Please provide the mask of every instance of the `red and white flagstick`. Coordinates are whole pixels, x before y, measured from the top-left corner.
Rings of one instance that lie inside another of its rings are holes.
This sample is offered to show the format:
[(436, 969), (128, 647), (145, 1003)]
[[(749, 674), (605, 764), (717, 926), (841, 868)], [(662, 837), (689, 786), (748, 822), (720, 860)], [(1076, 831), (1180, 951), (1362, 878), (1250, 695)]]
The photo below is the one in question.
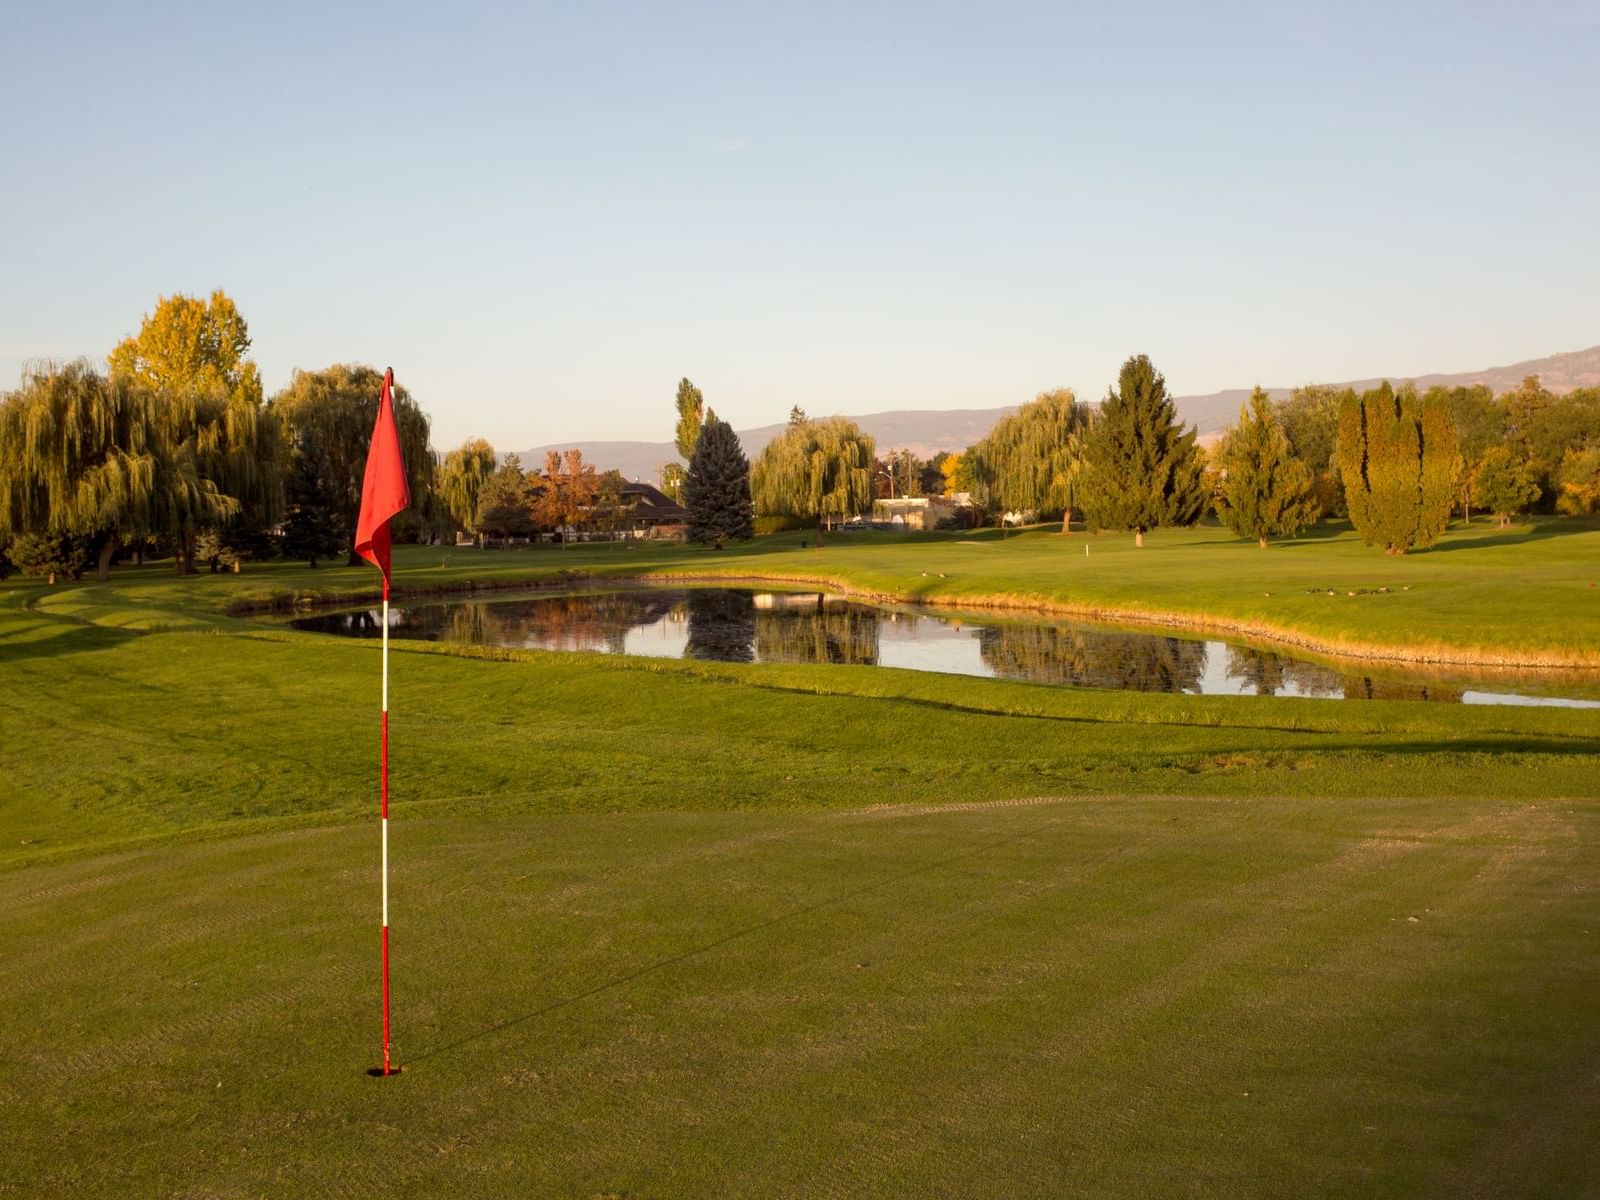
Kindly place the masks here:
[(393, 372), (386, 370), (365, 469), (354, 546), (356, 552), (383, 572), (382, 611), (382, 658), (380, 797), (381, 874), (382, 882), (381, 955), (383, 1026), (383, 1067), (369, 1070), (372, 1075), (385, 1076), (399, 1073), (400, 1068), (391, 1066), (390, 1017), (388, 887), (388, 756), (389, 734), (388, 678), (390, 574), (392, 565), (390, 519), (409, 505), (409, 491), (392, 403)]
[(388, 673), (389, 623), (389, 579), (385, 577), (383, 587), (381, 640), (382, 644), (381, 755), (380, 759), (382, 912), (381, 931), (383, 1034), (383, 1075), (391, 1074), (390, 1006), (390, 968), (388, 897), (388, 760), (389, 734)]

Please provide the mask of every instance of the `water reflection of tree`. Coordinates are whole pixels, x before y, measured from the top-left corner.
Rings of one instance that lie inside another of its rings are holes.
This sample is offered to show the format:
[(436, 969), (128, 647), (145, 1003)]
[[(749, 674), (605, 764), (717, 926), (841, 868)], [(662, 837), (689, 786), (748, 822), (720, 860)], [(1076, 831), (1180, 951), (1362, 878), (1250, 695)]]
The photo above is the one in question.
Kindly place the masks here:
[(1343, 680), (1337, 672), (1319, 665), (1290, 658), (1268, 651), (1242, 646), (1228, 646), (1227, 672), (1229, 676), (1250, 683), (1257, 695), (1274, 695), (1289, 686), (1297, 694), (1309, 696), (1337, 696), (1343, 687)]
[(619, 654), (625, 651), (627, 635), (634, 629), (656, 623), (670, 612), (681, 596), (671, 593), (617, 592), (543, 597), (533, 600), (493, 605), (499, 626), (497, 640), (499, 644), (522, 645), (532, 644), (569, 650), (596, 650)]
[(754, 646), (756, 631), (754, 599), (752, 594), (721, 589), (690, 590), (687, 597), (688, 626), (685, 658), (735, 662), (752, 662), (755, 656)]
[(885, 614), (851, 604), (824, 604), (820, 596), (815, 608), (782, 607), (757, 611), (755, 649), (763, 661), (809, 663), (871, 665), (878, 662), (879, 628)]
[[(623, 653), (629, 631), (658, 622), (682, 601), (682, 593), (617, 593), (558, 595), (516, 600), (465, 600), (392, 609), (391, 636), (478, 645), (528, 646)], [(375, 638), (380, 631), (377, 611), (362, 611), (321, 618), (324, 629)]]
[(1347, 699), (1402, 700), (1419, 700), (1461, 702), (1463, 698), (1463, 689), (1430, 682), (1386, 679), (1352, 675), (1344, 678), (1343, 696)]
[(489, 605), (481, 602), (468, 602), (448, 607), (449, 621), (437, 635), (438, 639), (455, 643), (475, 645), (499, 645), (503, 642), (502, 624)]
[(979, 631), (980, 657), (997, 675), (1036, 682), (1152, 692), (1177, 692), (1197, 689), (1205, 664), (1205, 644), (1178, 638), (1067, 626), (1007, 626), (985, 627)]

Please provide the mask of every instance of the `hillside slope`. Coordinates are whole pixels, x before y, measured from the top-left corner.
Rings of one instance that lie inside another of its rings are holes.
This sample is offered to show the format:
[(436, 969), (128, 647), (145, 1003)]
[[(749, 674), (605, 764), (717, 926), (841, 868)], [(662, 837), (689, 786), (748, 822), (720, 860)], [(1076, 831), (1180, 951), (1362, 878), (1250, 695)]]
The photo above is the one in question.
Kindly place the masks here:
[[(982, 437), (998, 418), (1016, 410), (1014, 406), (943, 410), (894, 410), (863, 414), (846, 414), (877, 442), (880, 452), (891, 447), (908, 449), (924, 458), (942, 450), (958, 451)], [(1512, 388), (1529, 375), (1538, 375), (1548, 389), (1560, 393), (1580, 387), (1600, 386), (1600, 345), (1589, 348), (1477, 371), (1404, 376), (1399, 374), (1338, 383), (1361, 390), (1375, 386), (1384, 377), (1396, 382), (1410, 377), (1419, 388), (1487, 384), (1497, 393)], [(630, 479), (654, 480), (661, 466), (678, 458), (672, 441), (581, 441), (541, 446), (518, 452), (525, 467), (539, 466), (547, 450), (562, 450), (574, 445), (601, 470), (617, 469)], [(1215, 434), (1233, 423), (1252, 390), (1247, 387), (1176, 398), (1179, 415), (1202, 435)], [(781, 422), (738, 432), (746, 453), (753, 459), (785, 426)], [(1289, 387), (1268, 388), (1275, 399), (1288, 396)]]

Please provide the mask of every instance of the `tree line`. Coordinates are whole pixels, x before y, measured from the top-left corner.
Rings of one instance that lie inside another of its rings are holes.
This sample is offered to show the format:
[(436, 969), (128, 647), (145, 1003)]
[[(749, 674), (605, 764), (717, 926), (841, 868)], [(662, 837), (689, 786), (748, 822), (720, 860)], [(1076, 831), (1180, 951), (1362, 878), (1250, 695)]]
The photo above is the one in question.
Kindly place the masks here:
[(1269, 537), (1291, 535), (1326, 517), (1348, 518), (1367, 542), (1393, 554), (1433, 544), (1454, 512), (1469, 520), (1474, 510), (1496, 514), (1502, 524), (1526, 510), (1578, 514), (1600, 512), (1600, 388), (1552, 394), (1534, 376), (1498, 397), (1486, 386), (1427, 389), (1383, 384), (1363, 392), (1320, 386), (1297, 388), (1281, 403), (1256, 388), (1233, 426), (1206, 452), (1179, 422), (1163, 378), (1143, 355), (1128, 359), (1099, 408), (1084, 406), (1067, 390), (1046, 392), (998, 422), (983, 439), (946, 463), (947, 495), (965, 491), (981, 521), (1009, 512), (1061, 520), (1064, 533), (1080, 511), (1091, 529), (1131, 529), (1140, 545), (1149, 528), (1194, 523), (1210, 510), (1230, 529), (1265, 546)]
[[(1367, 542), (1394, 554), (1434, 543), (1453, 513), (1494, 512), (1503, 523), (1523, 511), (1600, 512), (1600, 387), (1553, 395), (1534, 376), (1498, 397), (1488, 387), (1339, 389), (1309, 385), (1276, 403), (1258, 388), (1209, 453), (1181, 423), (1163, 377), (1144, 355), (1135, 355), (1097, 407), (1062, 389), (1041, 393), (961, 452), (921, 460), (906, 449), (878, 454), (874, 440), (846, 417), (811, 418), (800, 407), (751, 465), (734, 433), (686, 377), (677, 386), (675, 442), (684, 461), (662, 469), (663, 490), (683, 505), (690, 539), (718, 546), (763, 529), (814, 528), (818, 535), (869, 510), (876, 498), (964, 493), (980, 522), (1010, 513), (1133, 532), (1139, 545), (1151, 528), (1192, 524), (1210, 510), (1232, 530), (1263, 545), (1327, 517), (1348, 517)], [(207, 298), (165, 296), (98, 369), (84, 361), (35, 365), (0, 403), (0, 567), (76, 576), (93, 564), (102, 580), (116, 555), (171, 554), (180, 573), (277, 554), (309, 562), (349, 555), (366, 452), (382, 378), (372, 367), (339, 364), (294, 374), (286, 389), (264, 398), (246, 323), (231, 299), (219, 290)], [(429, 445), (430, 420), (402, 385), (393, 398), (414, 504), (394, 522), (396, 541), (432, 540), (464, 530), (483, 538), (518, 538), (548, 531), (617, 531), (629, 522), (620, 473), (598, 471), (573, 449), (532, 470), (475, 438), (439, 458)]]
[[(266, 398), (253, 360), (248, 325), (229, 296), (218, 290), (209, 297), (162, 296), (137, 331), (112, 348), (103, 371), (86, 360), (29, 365), (18, 388), (0, 398), (0, 574), (13, 566), (31, 574), (77, 577), (92, 566), (103, 581), (117, 555), (172, 557), (179, 573), (236, 568), (244, 561), (280, 555), (315, 566), (322, 560), (355, 561), (351, 552), (362, 477), (383, 376), (373, 367), (341, 364), (295, 373), (287, 387)], [(574, 451), (550, 456), (542, 471), (523, 471), (513, 455), (501, 464), (489, 442), (473, 438), (440, 460), (430, 446), (430, 421), (403, 384), (395, 386), (393, 400), (413, 505), (393, 520), (399, 542), (439, 540), (462, 529), (482, 536), (509, 537), (565, 528), (617, 529), (626, 524), (620, 473), (599, 474)]]
[[(1487, 386), (1417, 389), (1385, 383), (1364, 391), (1308, 385), (1278, 403), (1257, 387), (1237, 420), (1208, 451), (1181, 422), (1164, 379), (1144, 354), (1125, 362), (1099, 406), (1084, 405), (1066, 388), (1049, 391), (998, 421), (984, 437), (958, 454), (942, 452), (925, 462), (903, 449), (878, 457), (873, 439), (844, 417), (812, 419), (798, 406), (748, 472), (756, 528), (815, 527), (817, 535), (870, 509), (875, 498), (963, 495), (980, 524), (1010, 514), (1060, 520), (1065, 533), (1079, 515), (1092, 530), (1131, 530), (1139, 546), (1150, 529), (1193, 524), (1210, 512), (1235, 533), (1266, 547), (1270, 538), (1297, 534), (1324, 517), (1348, 518), (1366, 542), (1394, 555), (1434, 544), (1456, 509), (1467, 520), (1475, 509), (1506, 521), (1529, 509), (1579, 514), (1600, 511), (1600, 389), (1579, 389), (1557, 397), (1533, 378), (1497, 397)], [(741, 475), (744, 461), (731, 430), (707, 409), (699, 390), (685, 378), (677, 392), (677, 446), (691, 466), (670, 479), (680, 488), (695, 475), (700, 434), (716, 428), (730, 480)], [(727, 503), (744, 514), (747, 502), (735, 487)]]
[[(369, 366), (334, 365), (320, 371), (297, 371), (286, 389), (264, 398), (246, 322), (229, 296), (218, 290), (209, 297), (163, 296), (138, 330), (111, 349), (104, 372), (85, 360), (31, 365), (18, 387), (0, 400), (0, 559), (31, 573), (78, 575), (92, 563), (103, 581), (116, 554), (172, 556), (179, 573), (192, 573), (205, 562), (214, 570), (278, 552), (311, 560), (349, 551), (368, 441), (375, 417), (382, 376)], [(414, 504), (395, 521), (398, 538), (415, 540), (439, 524), (428, 419), (403, 387), (395, 388), (394, 401)]]

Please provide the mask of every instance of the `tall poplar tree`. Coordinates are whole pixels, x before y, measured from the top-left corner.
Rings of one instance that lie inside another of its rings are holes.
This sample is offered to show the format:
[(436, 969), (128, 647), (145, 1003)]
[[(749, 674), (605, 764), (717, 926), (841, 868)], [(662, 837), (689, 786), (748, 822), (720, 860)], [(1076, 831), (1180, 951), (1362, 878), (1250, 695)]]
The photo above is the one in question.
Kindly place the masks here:
[(1269, 536), (1291, 535), (1313, 523), (1321, 509), (1310, 468), (1296, 456), (1275, 417), (1271, 397), (1258, 387), (1241, 411), (1238, 425), (1228, 433), (1219, 458), (1224, 477), (1214, 505), (1222, 522), (1240, 536), (1255, 538), (1264, 550)]
[(753, 512), (749, 462), (736, 435), (729, 424), (712, 416), (702, 426), (684, 482), (684, 505), (689, 513), (688, 536), (691, 541), (714, 544), (719, 550), (726, 540), (747, 539), (753, 536)]
[(1430, 547), (1445, 529), (1453, 502), (1460, 465), (1456, 432), (1447, 407), (1437, 398), (1421, 404), (1409, 386), (1398, 393), (1386, 382), (1357, 398), (1347, 398), (1341, 409), (1338, 452), (1341, 476), (1351, 520), (1368, 545), (1382, 545), (1387, 554), (1403, 554), (1415, 546)]
[(1144, 354), (1129, 358), (1120, 371), (1118, 384), (1102, 403), (1084, 442), (1082, 496), (1096, 527), (1131, 529), (1136, 533), (1136, 545), (1143, 547), (1145, 532), (1156, 527), (1193, 524), (1204, 508), (1203, 459), (1197, 451), (1194, 430), (1181, 428), (1163, 378)]
[(686, 377), (681, 379), (678, 385), (675, 401), (678, 417), (675, 433), (676, 448), (685, 463), (692, 457), (701, 427), (708, 415), (705, 407), (703, 393)]

